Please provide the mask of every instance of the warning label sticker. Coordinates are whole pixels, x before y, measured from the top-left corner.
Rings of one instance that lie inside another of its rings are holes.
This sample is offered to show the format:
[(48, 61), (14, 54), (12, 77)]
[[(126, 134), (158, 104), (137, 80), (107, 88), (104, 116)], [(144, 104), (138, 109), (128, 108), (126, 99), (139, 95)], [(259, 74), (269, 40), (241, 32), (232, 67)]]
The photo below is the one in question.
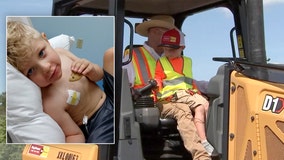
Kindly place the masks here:
[(48, 156), (49, 148), (48, 146), (47, 146), (32, 144), (30, 148), (29, 149), (28, 153), (31, 154), (42, 157), (46, 158)]

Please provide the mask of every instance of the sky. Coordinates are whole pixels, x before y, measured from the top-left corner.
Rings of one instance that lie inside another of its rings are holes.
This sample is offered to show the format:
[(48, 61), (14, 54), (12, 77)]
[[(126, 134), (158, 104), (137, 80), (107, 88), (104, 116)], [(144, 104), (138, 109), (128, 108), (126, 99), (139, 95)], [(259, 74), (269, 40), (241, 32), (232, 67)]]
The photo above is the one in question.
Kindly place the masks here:
[[(182, 30), (186, 35), (185, 39), (186, 47), (184, 51), (184, 55), (191, 57), (193, 61), (193, 76), (198, 80), (205, 80), (207, 81), (216, 74), (217, 68), (223, 63), (211, 61), (213, 57), (228, 57), (232, 56), (231, 47), (229, 41), (229, 31), (233, 26), (232, 15), (227, 9), (215, 9), (214, 10), (203, 13), (187, 18), (183, 26)], [(0, 89), (0, 93), (6, 91), (6, 60), (6, 37), (5, 33), (6, 23), (6, 16), (50, 16), (52, 9), (52, 0), (43, 0), (39, 2), (38, 0), (1, 0), (0, 3), (1, 8), (0, 13)], [(264, 6), (265, 36), (267, 57), (271, 59), (270, 63), (279, 63), (284, 64), (284, 60), (283, 56), (284, 52), (284, 32), (283, 28), (284, 24), (284, 0), (264, 0)], [(145, 38), (135, 34), (134, 40), (134, 44), (141, 44), (146, 40)], [(140, 21), (129, 19), (133, 24)], [(125, 39), (125, 43), (125, 47), (128, 39)], [(127, 34), (127, 28), (124, 33)]]

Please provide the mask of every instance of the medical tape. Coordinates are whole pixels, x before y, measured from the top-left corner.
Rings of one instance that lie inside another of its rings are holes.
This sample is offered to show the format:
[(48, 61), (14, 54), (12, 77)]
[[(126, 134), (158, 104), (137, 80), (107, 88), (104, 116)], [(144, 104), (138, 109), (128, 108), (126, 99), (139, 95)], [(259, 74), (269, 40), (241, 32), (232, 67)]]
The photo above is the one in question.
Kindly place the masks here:
[(80, 100), (80, 92), (78, 92), (74, 90), (68, 90), (68, 98), (66, 102), (67, 104), (74, 105), (74, 106), (78, 105), (78, 104)]

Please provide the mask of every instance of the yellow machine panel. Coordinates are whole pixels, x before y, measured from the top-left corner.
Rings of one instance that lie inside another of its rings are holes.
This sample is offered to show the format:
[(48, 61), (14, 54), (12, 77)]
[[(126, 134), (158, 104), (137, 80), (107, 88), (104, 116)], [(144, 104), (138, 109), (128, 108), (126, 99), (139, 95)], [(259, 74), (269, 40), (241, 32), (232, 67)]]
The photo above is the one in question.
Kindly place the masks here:
[(276, 84), (268, 82), (251, 79), (239, 73), (234, 71), (231, 76), (230, 90), (229, 127), (229, 141), (228, 160), (277, 160), (284, 159), (284, 84)]
[(22, 153), (22, 160), (97, 160), (98, 158), (98, 146), (93, 144), (43, 144), (45, 145), (37, 144), (29, 144), (27, 145), (26, 145)]

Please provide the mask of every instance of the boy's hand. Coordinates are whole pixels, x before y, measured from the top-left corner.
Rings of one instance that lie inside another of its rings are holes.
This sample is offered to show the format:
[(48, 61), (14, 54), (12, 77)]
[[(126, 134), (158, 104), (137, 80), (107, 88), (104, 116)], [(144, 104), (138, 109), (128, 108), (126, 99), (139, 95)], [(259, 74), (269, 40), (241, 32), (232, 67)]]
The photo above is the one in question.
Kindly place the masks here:
[(76, 73), (81, 74), (89, 78), (89, 79), (93, 81), (97, 81), (101, 79), (103, 75), (103, 73), (99, 66), (85, 59), (78, 59), (72, 62), (71, 67), (72, 72)]
[(91, 62), (85, 59), (79, 59), (75, 61), (71, 64), (71, 70), (76, 73), (82, 74), (83, 75), (87, 75), (92, 69), (92, 67)]

